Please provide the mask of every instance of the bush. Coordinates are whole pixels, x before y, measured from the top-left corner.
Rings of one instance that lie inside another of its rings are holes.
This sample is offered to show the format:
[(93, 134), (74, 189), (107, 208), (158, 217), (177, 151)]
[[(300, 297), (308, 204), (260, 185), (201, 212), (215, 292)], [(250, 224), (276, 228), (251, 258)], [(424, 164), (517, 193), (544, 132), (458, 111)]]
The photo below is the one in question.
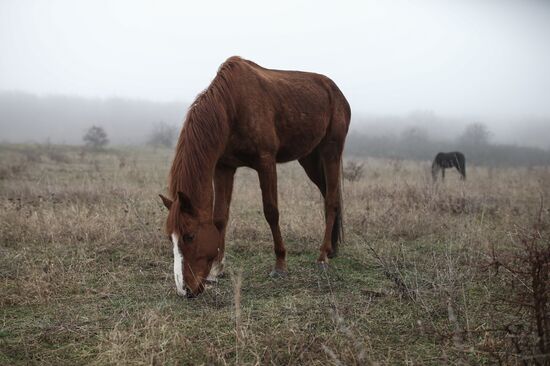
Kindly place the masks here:
[(86, 133), (83, 137), (83, 142), (84, 140), (86, 146), (94, 150), (100, 150), (104, 148), (108, 143), (108, 139), (107, 134), (103, 128), (97, 126), (93, 126), (88, 129)]
[(164, 147), (169, 148), (174, 146), (177, 136), (177, 127), (173, 125), (169, 125), (163, 122), (154, 125), (154, 126), (152, 131), (148, 140), (148, 144), (154, 147)]
[(502, 329), (506, 342), (502, 344), (502, 349), (494, 354), (500, 363), (508, 363), (512, 360), (522, 360), (521, 364), (550, 365), (550, 240), (547, 235), (548, 223), (543, 220), (543, 205), (541, 200), (541, 204), (538, 221), (530, 228), (516, 226), (514, 233), (511, 237), (515, 238), (513, 251), (497, 256), (493, 249), (491, 265), (495, 268), (497, 275), (501, 275), (506, 288), (512, 289), (512, 293), (497, 298), (494, 304), (496, 312), (502, 308), (506, 309), (507, 322)]

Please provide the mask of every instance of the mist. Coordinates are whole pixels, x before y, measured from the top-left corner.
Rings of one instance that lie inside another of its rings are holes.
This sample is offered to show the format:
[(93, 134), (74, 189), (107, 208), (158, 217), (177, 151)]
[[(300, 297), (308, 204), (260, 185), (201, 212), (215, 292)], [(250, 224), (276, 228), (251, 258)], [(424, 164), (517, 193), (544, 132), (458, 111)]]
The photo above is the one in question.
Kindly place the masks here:
[(0, 142), (52, 143), (78, 145), (83, 143), (82, 138), (88, 128), (94, 125), (101, 127), (107, 132), (111, 145), (137, 145), (146, 143), (149, 136), (155, 125), (162, 122), (170, 125), (181, 126), (188, 105), (184, 103), (171, 102), (154, 102), (134, 99), (112, 98), (87, 98), (58, 95), (38, 96), (34, 94), (11, 92), (0, 93), (0, 129), (1, 133)]
[(543, 1), (440, 1), (423, 0), (412, 3), (404, 1), (373, 1), (341, 3), (312, 1), (264, 3), (245, 1), (214, 3), (107, 1), (2, 1), (0, 5), (0, 142), (45, 142), (80, 144), (85, 129), (92, 125), (104, 126), (112, 144), (139, 144), (145, 142), (153, 124), (161, 122), (180, 127), (188, 106), (199, 92), (208, 86), (220, 64), (231, 55), (239, 55), (270, 68), (303, 70), (322, 73), (332, 78), (348, 98), (353, 112), (352, 131), (372, 137), (396, 136), (413, 127), (424, 129), (434, 140), (451, 141), (471, 123), (482, 123), (490, 130), (492, 143), (521, 145), (546, 149), (550, 148), (550, 74), (547, 69), (550, 62), (550, 3)]

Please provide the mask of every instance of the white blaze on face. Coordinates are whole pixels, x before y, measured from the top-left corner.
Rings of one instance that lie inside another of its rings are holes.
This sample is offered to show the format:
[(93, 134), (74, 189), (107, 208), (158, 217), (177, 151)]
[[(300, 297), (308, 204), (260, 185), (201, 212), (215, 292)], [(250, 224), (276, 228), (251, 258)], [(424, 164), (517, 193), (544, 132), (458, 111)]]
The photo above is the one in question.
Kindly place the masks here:
[(179, 240), (178, 236), (174, 232), (171, 236), (173, 244), (174, 262), (174, 276), (176, 285), (177, 293), (182, 296), (186, 296), (186, 291), (184, 283), (183, 272), (183, 263), (184, 259), (180, 251), (178, 244), (178, 240)]

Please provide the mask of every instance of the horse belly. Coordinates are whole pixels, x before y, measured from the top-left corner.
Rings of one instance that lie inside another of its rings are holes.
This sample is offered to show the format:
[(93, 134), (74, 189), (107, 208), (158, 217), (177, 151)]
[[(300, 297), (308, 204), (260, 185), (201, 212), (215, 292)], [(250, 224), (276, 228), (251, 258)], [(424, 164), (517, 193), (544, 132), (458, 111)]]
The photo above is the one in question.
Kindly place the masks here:
[(289, 128), (284, 129), (284, 133), (279, 133), (280, 145), (276, 157), (277, 162), (286, 162), (298, 159), (307, 155), (318, 146), (326, 134), (326, 130), (328, 125), (328, 121), (324, 122), (321, 118), (321, 121), (312, 121), (309, 123), (302, 121)]

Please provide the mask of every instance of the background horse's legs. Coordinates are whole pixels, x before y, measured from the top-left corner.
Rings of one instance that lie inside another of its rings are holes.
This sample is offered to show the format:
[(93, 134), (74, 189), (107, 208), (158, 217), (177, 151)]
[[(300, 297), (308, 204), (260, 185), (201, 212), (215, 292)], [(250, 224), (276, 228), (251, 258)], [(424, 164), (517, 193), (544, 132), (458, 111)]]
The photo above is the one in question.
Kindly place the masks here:
[(442, 176), (442, 181), (444, 181), (445, 177), (445, 168), (441, 168)]
[(464, 174), (462, 174), (462, 169), (460, 169), (460, 165), (457, 165), (456, 167), (456, 171), (457, 171), (459, 175), (460, 173), (460, 179), (463, 180), (464, 180)]
[(432, 179), (434, 183), (435, 182), (437, 181), (437, 175), (440, 169), (435, 160), (432, 165), (431, 171), (432, 175)]
[(462, 180), (466, 180), (466, 175), (465, 164), (465, 160), (463, 159), (461, 159), (459, 163), (460, 163), (460, 171), (462, 178)]
[(274, 275), (285, 275), (287, 270), (286, 261), (286, 250), (282, 238), (279, 225), (279, 217), (277, 191), (277, 183), (276, 162), (274, 157), (264, 157), (260, 158), (259, 166), (257, 168), (262, 194), (262, 198), (264, 215), (270, 227), (274, 242), (274, 249), (276, 257), (275, 267), (271, 274)]
[(463, 165), (461, 164), (461, 160), (462, 160), (458, 154), (456, 153), (454, 154), (454, 158), (452, 161), (452, 165), (456, 168), (460, 175), (460, 179), (463, 180), (464, 180), (465, 177), (463, 171)]
[(221, 240), (218, 255), (213, 264), (208, 279), (210, 281), (216, 281), (217, 276), (223, 274), (225, 259), (225, 233), (228, 219), (234, 180), (235, 168), (221, 165), (217, 165), (215, 171), (214, 180), (215, 198), (213, 218), (214, 223), (220, 232)]

